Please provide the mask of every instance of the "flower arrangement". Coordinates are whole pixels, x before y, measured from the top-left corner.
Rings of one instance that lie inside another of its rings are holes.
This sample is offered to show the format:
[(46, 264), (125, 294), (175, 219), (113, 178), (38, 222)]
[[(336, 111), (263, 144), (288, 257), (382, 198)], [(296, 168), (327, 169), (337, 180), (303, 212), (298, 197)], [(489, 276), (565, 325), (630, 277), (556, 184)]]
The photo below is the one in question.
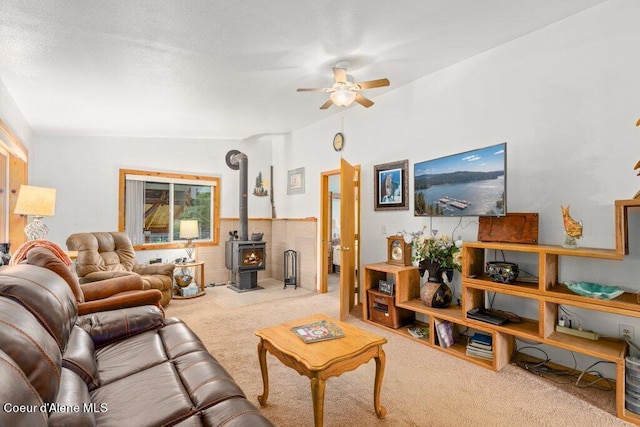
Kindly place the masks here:
[(411, 260), (418, 264), (422, 261), (437, 265), (441, 268), (450, 268), (461, 271), (461, 267), (462, 255), (460, 250), (449, 236), (445, 235), (439, 235), (433, 236), (427, 232), (425, 226), (422, 230), (416, 233), (409, 233), (413, 236), (412, 243), (414, 253)]

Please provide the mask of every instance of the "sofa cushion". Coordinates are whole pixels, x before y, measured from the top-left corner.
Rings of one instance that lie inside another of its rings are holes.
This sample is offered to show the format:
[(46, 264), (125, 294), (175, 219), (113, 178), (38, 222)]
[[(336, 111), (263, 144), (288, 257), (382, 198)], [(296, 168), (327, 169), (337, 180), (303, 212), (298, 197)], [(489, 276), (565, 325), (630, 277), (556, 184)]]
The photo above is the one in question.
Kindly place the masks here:
[[(0, 426), (23, 426), (28, 427), (47, 426), (47, 419), (46, 412), (38, 410), (32, 410), (25, 412), (19, 410), (20, 406), (31, 408), (39, 408), (43, 403), (40, 396), (18, 365), (4, 352), (0, 350), (0, 388), (0, 402), (4, 405), (0, 409)], [(5, 405), (11, 405), (6, 408)]]
[(202, 425), (211, 426), (238, 427), (244, 427), (249, 426), (253, 427), (272, 426), (274, 425), (262, 415), (258, 409), (245, 399), (235, 397), (223, 401), (202, 411), (197, 419)]
[(120, 340), (108, 345), (101, 347), (96, 350), (96, 359), (101, 386), (131, 375), (167, 361), (167, 356), (163, 344), (157, 331), (153, 330), (136, 335), (124, 340)]
[(198, 336), (181, 321), (175, 318), (166, 318), (164, 327), (158, 330), (164, 344), (168, 359), (173, 359), (185, 354), (196, 351), (206, 351), (206, 348)]
[(78, 324), (89, 333), (96, 346), (105, 345), (117, 340), (141, 333), (148, 330), (155, 329), (163, 324), (164, 318), (164, 314), (162, 310), (156, 306), (146, 305), (145, 306), (131, 307), (121, 309), (97, 312), (81, 316), (78, 320)]
[(178, 357), (173, 361), (176, 369), (187, 392), (196, 408), (203, 408), (231, 397), (245, 397), (244, 393), (224, 368), (205, 350), (194, 352)]
[(108, 411), (96, 414), (97, 425), (130, 426), (160, 426), (188, 416), (195, 412), (192, 402), (186, 394), (172, 363), (168, 361), (135, 373), (108, 384), (104, 385), (90, 392), (91, 400), (98, 405), (108, 405)]
[(53, 338), (30, 312), (15, 301), (0, 297), (0, 349), (15, 361), (45, 403), (53, 402), (58, 391), (62, 359), (60, 349)]
[(137, 274), (129, 271), (113, 270), (108, 271), (97, 271), (86, 274), (83, 278), (83, 283), (88, 283), (123, 277), (133, 276), (137, 276)]
[(67, 283), (57, 274), (45, 268), (26, 264), (21, 264), (0, 269), (0, 295), (17, 301), (34, 315), (55, 340), (62, 352), (65, 348), (71, 331), (76, 320), (77, 312), (76, 300)]
[(83, 380), (87, 387), (91, 390), (97, 387), (99, 383), (98, 369), (95, 357), (95, 349), (93, 341), (87, 332), (78, 326), (73, 329), (66, 351), (63, 355), (63, 359), (62, 366), (71, 370)]
[(29, 265), (34, 265), (48, 269), (57, 274), (66, 281), (74, 295), (78, 303), (84, 302), (84, 295), (80, 287), (77, 275), (59, 258), (49, 249), (42, 247), (34, 247), (27, 252), (26, 260)]
[[(48, 427), (65, 427), (69, 426), (78, 427), (92, 427), (96, 425), (94, 411), (108, 410), (108, 406), (99, 407), (92, 405), (87, 387), (83, 380), (71, 370), (63, 368), (61, 376), (60, 389), (55, 404), (55, 408), (62, 408), (58, 411), (50, 411), (49, 416)], [(62, 410), (65, 408), (77, 408), (77, 410)]]
[(166, 291), (171, 289), (173, 285), (172, 277), (157, 275), (141, 275), (144, 285), (144, 289), (157, 289), (161, 291)]

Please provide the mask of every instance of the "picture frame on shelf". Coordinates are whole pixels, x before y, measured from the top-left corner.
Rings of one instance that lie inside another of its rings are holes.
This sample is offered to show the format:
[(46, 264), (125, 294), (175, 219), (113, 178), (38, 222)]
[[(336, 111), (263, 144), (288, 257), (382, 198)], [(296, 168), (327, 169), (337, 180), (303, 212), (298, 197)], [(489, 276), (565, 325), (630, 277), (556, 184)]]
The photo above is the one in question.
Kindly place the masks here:
[(408, 197), (408, 160), (399, 161), (374, 165), (374, 208), (376, 211), (385, 210), (409, 210)]
[(305, 194), (305, 168), (303, 167), (301, 168), (293, 169), (288, 171), (287, 184), (287, 195), (301, 194)]

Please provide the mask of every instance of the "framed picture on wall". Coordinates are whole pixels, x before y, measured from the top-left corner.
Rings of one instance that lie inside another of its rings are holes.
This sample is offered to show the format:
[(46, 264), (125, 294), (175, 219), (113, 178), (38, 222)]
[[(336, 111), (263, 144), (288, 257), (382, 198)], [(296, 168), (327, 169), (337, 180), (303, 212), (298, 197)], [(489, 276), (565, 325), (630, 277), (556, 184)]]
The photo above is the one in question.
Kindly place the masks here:
[(409, 210), (408, 197), (408, 160), (394, 162), (376, 165), (374, 167), (374, 198), (375, 210)]
[(287, 195), (299, 194), (303, 194), (305, 191), (305, 168), (303, 167), (288, 171), (287, 188)]

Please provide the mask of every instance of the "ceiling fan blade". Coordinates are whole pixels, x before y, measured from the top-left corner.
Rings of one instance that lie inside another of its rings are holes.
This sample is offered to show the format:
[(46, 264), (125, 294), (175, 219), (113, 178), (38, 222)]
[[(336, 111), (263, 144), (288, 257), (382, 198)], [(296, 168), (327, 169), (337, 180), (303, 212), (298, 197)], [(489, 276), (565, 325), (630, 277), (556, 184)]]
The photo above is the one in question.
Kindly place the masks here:
[(346, 69), (333, 67), (333, 69), (335, 80), (336, 82), (341, 83), (345, 83), (347, 82), (347, 78)]
[(330, 99), (329, 99), (319, 108), (322, 109), (328, 109), (333, 103), (334, 102)]
[(357, 83), (354, 85), (360, 88), (355, 90), (362, 90), (374, 88), (381, 87), (389, 86), (390, 84), (389, 80), (386, 78), (382, 78), (384, 79), (379, 79)]
[(299, 88), (298, 87), (297, 92), (327, 92), (331, 91), (332, 88)]
[(374, 102), (365, 97), (358, 93), (356, 93), (356, 96), (355, 101), (359, 103), (361, 105), (367, 108), (372, 107), (370, 106), (374, 105)]

